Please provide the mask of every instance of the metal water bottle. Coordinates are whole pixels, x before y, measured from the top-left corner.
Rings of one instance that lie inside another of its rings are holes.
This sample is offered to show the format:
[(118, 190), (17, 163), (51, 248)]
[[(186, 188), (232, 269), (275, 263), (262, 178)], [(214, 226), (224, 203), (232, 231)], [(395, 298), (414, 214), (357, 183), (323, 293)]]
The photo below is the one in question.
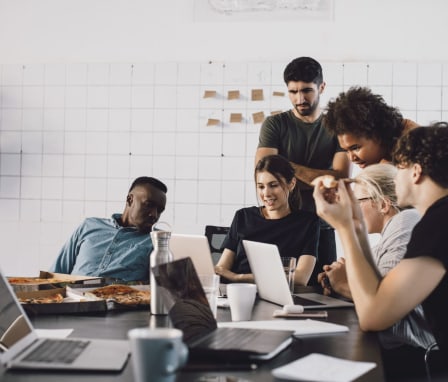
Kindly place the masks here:
[(159, 230), (154, 230), (150, 233), (154, 249), (150, 256), (150, 275), (151, 305), (151, 314), (160, 315), (166, 315), (168, 312), (163, 296), (160, 292), (160, 288), (157, 284), (152, 267), (158, 264), (167, 263), (174, 259), (169, 247), (169, 240), (171, 235), (171, 231)]

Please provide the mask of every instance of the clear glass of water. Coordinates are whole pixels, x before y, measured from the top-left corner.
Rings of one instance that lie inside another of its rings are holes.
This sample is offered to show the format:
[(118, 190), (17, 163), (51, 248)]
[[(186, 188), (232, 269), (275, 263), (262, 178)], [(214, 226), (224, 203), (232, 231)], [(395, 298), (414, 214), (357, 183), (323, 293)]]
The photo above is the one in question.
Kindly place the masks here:
[(291, 292), (292, 294), (294, 291), (294, 280), (296, 265), (297, 263), (296, 258), (292, 257), (281, 257), (281, 259), (286, 278)]
[(215, 274), (211, 275), (199, 275), (199, 278), (207, 298), (211, 310), (214, 317), (217, 318), (217, 307), (219, 292), (220, 276)]

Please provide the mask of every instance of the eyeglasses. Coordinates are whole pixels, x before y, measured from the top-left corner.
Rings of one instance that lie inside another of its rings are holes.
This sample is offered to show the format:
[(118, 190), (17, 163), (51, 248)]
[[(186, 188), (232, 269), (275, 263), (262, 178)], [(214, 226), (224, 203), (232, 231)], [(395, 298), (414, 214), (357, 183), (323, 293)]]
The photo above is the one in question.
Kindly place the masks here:
[(356, 200), (360, 203), (367, 200), (371, 200), (374, 198), (368, 197), (362, 197), (364, 198), (359, 198)]

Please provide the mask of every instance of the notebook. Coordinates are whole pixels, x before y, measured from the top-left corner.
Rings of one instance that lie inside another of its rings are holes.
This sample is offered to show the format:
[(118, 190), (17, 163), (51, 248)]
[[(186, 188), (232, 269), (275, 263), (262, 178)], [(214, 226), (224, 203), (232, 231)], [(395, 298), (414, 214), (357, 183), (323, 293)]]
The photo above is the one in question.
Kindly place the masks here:
[(280, 258), (280, 254), (276, 245), (272, 244), (243, 240), (243, 244), (257, 287), (259, 297), (263, 299), (282, 306), (292, 304), (301, 305), (306, 309), (320, 309), (346, 307), (352, 307), (354, 303), (317, 293), (309, 293), (291, 294), (285, 275)]
[(170, 249), (173, 254), (174, 260), (190, 257), (192, 260), (197, 273), (200, 274), (210, 275), (215, 273), (212, 258), (211, 252), (207, 237), (203, 235), (178, 234), (172, 233), (170, 240)]
[(287, 330), (273, 330), (230, 328), (218, 328), (217, 323), (212, 313), (198, 277), (190, 257), (164, 264), (160, 264), (152, 268), (157, 282), (165, 292), (164, 298), (168, 300), (169, 316), (174, 327), (183, 331), (183, 339), (189, 349), (189, 356), (192, 361), (207, 359), (240, 362), (267, 360), (272, 358), (291, 344), (293, 331)]
[[(36, 331), (28, 318), (9, 283), (0, 271), (0, 361), (7, 369), (37, 369), (107, 371), (120, 371), (124, 366), (130, 354), (128, 340), (108, 340), (75, 338), (55, 339), (38, 338)], [(60, 345), (66, 349), (67, 344), (71, 353), (61, 349)], [(44, 352), (40, 346), (47, 346)]]

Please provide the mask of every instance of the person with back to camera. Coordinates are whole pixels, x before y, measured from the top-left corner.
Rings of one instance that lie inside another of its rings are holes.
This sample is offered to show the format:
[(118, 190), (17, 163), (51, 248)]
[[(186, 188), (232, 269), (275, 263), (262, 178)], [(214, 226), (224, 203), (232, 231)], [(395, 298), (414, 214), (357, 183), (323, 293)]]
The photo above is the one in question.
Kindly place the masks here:
[[(315, 212), (315, 206), (312, 193), (311, 181), (319, 176), (327, 174), (342, 178), (348, 177), (350, 173), (350, 162), (344, 152), (339, 146), (336, 136), (323, 127), (322, 120), (322, 112), (320, 106), (320, 96), (324, 92), (326, 84), (323, 79), (322, 67), (319, 62), (310, 57), (300, 57), (291, 61), (284, 70), (284, 78), (288, 91), (289, 98), (293, 106), (291, 110), (268, 117), (264, 122), (260, 130), (258, 146), (255, 157), (255, 165), (263, 156), (277, 154), (281, 155), (289, 160), (294, 168), (302, 198), (302, 209)], [(321, 271), (323, 265), (328, 264), (336, 260), (336, 246), (334, 229), (322, 220), (321, 224), (316, 266), (311, 279), (311, 284), (316, 282), (317, 273)]]
[(114, 213), (110, 219), (98, 218), (87, 218), (73, 233), (61, 250), (56, 260), (49, 270), (53, 272), (89, 276), (98, 276), (115, 279), (122, 281), (138, 281), (149, 282), (149, 256), (153, 249), (153, 245), (149, 234), (153, 226), (158, 220), (161, 214), (165, 209), (167, 188), (165, 184), (155, 178), (145, 176), (135, 179), (130, 188), (127, 195), (125, 208), (122, 214)]
[(337, 135), (340, 146), (346, 151), (350, 161), (362, 168), (372, 164), (391, 162), (393, 149), (398, 139), (410, 129), (417, 127), (416, 123), (408, 119), (404, 119), (398, 109), (387, 105), (382, 96), (374, 94), (368, 87), (351, 87), (348, 91), (340, 93), (336, 99), (329, 102), (322, 122), (329, 131)]
[[(336, 197), (330, 200), (326, 198), (327, 192), (321, 180), (317, 182), (314, 193), (318, 214), (334, 226), (340, 237), (344, 252), (348, 282), (361, 328), (368, 331), (382, 331), (389, 328), (408, 314), (420, 304), (436, 343), (428, 347), (428, 351), (437, 345), (439, 352), (430, 353), (430, 359), (437, 355), (443, 361), (432, 365), (432, 373), (437, 367), (448, 373), (446, 361), (448, 354), (448, 333), (446, 326), (448, 319), (447, 299), (448, 295), (448, 275), (446, 271), (448, 264), (448, 226), (446, 222), (448, 210), (448, 124), (443, 122), (424, 127), (417, 127), (409, 131), (398, 140), (392, 158), (398, 170), (395, 180), (398, 207), (413, 206), (421, 216), (420, 221), (415, 225), (403, 259), (383, 277), (374, 266), (361, 209), (353, 191), (340, 180), (337, 185)], [(383, 359), (387, 376), (391, 378), (400, 376), (425, 374), (425, 349), (415, 349), (411, 351), (403, 345), (394, 351), (385, 351)]]
[(224, 249), (220, 259), (215, 268), (215, 272), (228, 282), (255, 282), (241, 241), (248, 240), (276, 244), (282, 257), (295, 257), (297, 261), (294, 284), (299, 285), (307, 285), (314, 267), (319, 235), (319, 222), (316, 214), (306, 211), (300, 210), (300, 192), (296, 184), (293, 167), (286, 159), (278, 155), (272, 155), (261, 158), (255, 169), (255, 181), (259, 200), (262, 205), (240, 209), (236, 212), (229, 231), (222, 245)]
[[(381, 235), (380, 239), (376, 246), (372, 248), (372, 259), (377, 270), (382, 277), (398, 264), (404, 255), (414, 227), (421, 217), (415, 209), (402, 209), (397, 204), (394, 180), (398, 170), (392, 165), (384, 163), (368, 166), (354, 178), (355, 182), (353, 192), (359, 204), (368, 234), (377, 233)], [(407, 316), (386, 330), (379, 332), (379, 337), (382, 345), (389, 353), (406, 344), (408, 351), (420, 353), (435, 341), (426, 321), (420, 304)], [(334, 292), (352, 300), (352, 295), (348, 284), (345, 264), (345, 260), (342, 256), (334, 263), (324, 266), (324, 271), (318, 275), (318, 279), (322, 286), (325, 294), (329, 295)]]

